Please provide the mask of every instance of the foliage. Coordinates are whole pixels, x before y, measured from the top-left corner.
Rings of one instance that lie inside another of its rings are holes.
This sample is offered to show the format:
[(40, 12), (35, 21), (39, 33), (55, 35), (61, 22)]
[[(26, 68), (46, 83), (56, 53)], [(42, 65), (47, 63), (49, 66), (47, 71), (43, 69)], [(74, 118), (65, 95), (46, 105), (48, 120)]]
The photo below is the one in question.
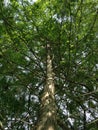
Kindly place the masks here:
[(28, 130), (35, 125), (40, 113), (39, 109), (40, 101), (41, 94), (42, 94), (46, 76), (46, 53), (47, 53), (45, 49), (46, 43), (50, 43), (52, 47), (51, 46), (53, 61), (53, 69), (55, 76), (55, 82), (56, 90), (55, 95), (57, 107), (57, 117), (61, 119), (65, 126), (67, 126), (72, 130), (86, 129), (87, 130), (96, 130), (98, 126), (98, 102), (98, 57), (98, 22), (97, 24), (98, 16), (98, 0), (77, 0), (79, 1), (73, 0), (50, 0), (39, 0), (34, 3), (29, 1), (15, 0), (17, 1), (11, 0), (6, 7), (2, 1), (0, 4), (0, 69), (0, 120), (3, 124), (5, 128), (11, 130), (13, 129)]

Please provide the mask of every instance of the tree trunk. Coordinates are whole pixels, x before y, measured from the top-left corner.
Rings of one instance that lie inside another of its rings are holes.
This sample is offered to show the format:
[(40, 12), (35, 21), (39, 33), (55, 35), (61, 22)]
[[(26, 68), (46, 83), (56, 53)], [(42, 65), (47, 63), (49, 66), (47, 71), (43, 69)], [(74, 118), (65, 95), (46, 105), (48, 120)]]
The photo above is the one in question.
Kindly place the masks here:
[(56, 110), (55, 97), (55, 91), (54, 80), (54, 76), (52, 66), (52, 59), (51, 52), (51, 48), (49, 44), (47, 44), (47, 66), (46, 85), (45, 84), (44, 89), (41, 99), (41, 110), (40, 108), (41, 115), (38, 123), (37, 126), (36, 130), (57, 130), (56, 114)]

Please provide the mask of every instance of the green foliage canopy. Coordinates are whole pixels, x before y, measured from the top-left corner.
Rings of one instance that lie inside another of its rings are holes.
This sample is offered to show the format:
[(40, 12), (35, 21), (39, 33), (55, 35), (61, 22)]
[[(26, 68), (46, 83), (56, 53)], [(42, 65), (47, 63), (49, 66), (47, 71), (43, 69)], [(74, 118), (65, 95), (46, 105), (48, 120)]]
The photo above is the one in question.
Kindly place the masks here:
[(98, 68), (98, 22), (97, 24), (98, 18), (98, 1), (88, 0), (83, 1), (83, 0), (74, 1), (68, 0), (50, 0), (39, 0), (34, 3), (28, 1), (16, 0), (17, 1), (11, 0), (6, 7), (2, 1), (0, 4), (0, 69), (0, 119), (3, 123), (6, 128), (11, 129), (22, 129), (20, 130), (29, 129), (36, 124), (36, 120), (38, 119), (39, 115), (40, 96), (43, 91), (43, 87), (45, 83), (46, 75), (46, 53), (47, 53), (45, 49), (46, 43), (50, 43), (52, 47), (51, 46), (53, 61), (53, 69), (55, 76), (55, 81), (56, 91), (55, 95), (57, 107), (58, 114), (57, 116), (61, 118), (65, 125), (66, 125), (72, 130), (78, 130), (83, 128), (87, 130), (97, 129), (98, 107)]

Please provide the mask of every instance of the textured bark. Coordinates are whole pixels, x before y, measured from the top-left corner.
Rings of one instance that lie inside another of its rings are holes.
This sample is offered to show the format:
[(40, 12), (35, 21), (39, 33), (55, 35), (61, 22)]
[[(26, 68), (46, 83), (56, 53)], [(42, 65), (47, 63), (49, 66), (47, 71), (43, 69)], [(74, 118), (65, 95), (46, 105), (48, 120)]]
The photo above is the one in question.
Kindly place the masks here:
[(41, 100), (41, 110), (40, 108), (41, 115), (39, 120), (40, 120), (37, 125), (37, 126), (36, 130), (57, 130), (56, 115), (56, 111), (55, 96), (55, 89), (54, 80), (54, 76), (52, 66), (51, 50), (50, 46), (48, 44), (47, 47), (47, 71), (46, 86), (45, 84), (44, 89)]

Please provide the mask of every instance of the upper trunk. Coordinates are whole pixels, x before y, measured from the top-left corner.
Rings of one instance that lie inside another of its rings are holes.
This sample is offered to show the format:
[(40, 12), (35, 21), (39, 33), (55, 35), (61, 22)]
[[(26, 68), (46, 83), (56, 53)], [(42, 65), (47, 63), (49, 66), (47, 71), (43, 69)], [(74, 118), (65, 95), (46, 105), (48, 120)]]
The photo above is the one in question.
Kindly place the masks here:
[(40, 108), (41, 115), (39, 121), (37, 125), (37, 129), (35, 130), (56, 130), (57, 125), (56, 120), (56, 111), (55, 96), (55, 90), (54, 81), (54, 77), (52, 65), (52, 61), (51, 50), (51, 46), (50, 48), (49, 44), (47, 44), (47, 66), (46, 85), (45, 84), (44, 89), (41, 100), (41, 110)]

